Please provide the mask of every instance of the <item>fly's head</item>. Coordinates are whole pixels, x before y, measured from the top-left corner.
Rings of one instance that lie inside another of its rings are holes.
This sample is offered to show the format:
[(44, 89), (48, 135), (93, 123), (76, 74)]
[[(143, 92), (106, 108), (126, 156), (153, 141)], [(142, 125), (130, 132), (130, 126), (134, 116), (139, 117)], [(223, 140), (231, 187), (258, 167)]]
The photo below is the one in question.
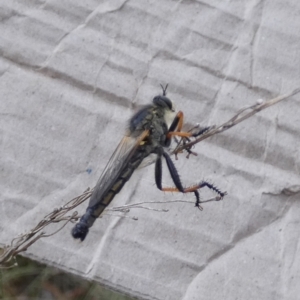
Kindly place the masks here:
[(163, 113), (165, 121), (168, 127), (170, 126), (173, 121), (174, 118), (176, 113), (175, 112), (175, 106), (173, 102), (167, 97), (166, 96), (166, 92), (168, 85), (165, 86), (165, 89), (161, 84), (161, 86), (163, 90), (163, 94), (158, 96), (154, 97), (153, 102)]

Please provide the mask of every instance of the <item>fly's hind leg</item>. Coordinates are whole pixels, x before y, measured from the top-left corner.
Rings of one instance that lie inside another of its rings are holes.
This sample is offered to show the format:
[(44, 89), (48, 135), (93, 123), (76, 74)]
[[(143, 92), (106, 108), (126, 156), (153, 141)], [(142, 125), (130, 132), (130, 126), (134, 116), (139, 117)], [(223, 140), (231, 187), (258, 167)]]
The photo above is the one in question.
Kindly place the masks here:
[[(182, 184), (177, 170), (174, 164), (169, 155), (162, 150), (162, 153), (159, 153), (156, 161), (155, 170), (155, 180), (157, 188), (163, 191), (170, 192), (193, 193), (195, 194), (196, 199), (195, 206), (202, 210), (202, 208), (200, 204), (201, 202), (200, 198), (199, 189), (205, 187), (205, 186), (214, 191), (220, 196), (219, 200), (223, 198), (227, 193), (226, 192), (222, 192), (217, 188), (213, 185), (205, 181), (203, 181), (199, 184), (184, 188)], [(162, 155), (165, 159), (172, 179), (174, 183), (175, 187), (162, 187)]]
[(200, 210), (204, 210), (203, 209), (200, 204), (201, 203), (208, 202), (212, 200), (202, 201), (200, 199), (200, 195), (198, 189), (205, 187), (207, 187), (215, 192), (219, 195), (219, 198), (215, 199), (214, 200), (218, 201), (224, 198), (227, 194), (227, 192), (221, 192), (217, 187), (212, 184), (205, 181), (202, 181), (199, 185), (193, 186), (196, 187), (196, 186), (198, 187), (195, 191), (194, 189), (194, 193), (196, 197), (196, 199), (195, 206), (199, 208)]

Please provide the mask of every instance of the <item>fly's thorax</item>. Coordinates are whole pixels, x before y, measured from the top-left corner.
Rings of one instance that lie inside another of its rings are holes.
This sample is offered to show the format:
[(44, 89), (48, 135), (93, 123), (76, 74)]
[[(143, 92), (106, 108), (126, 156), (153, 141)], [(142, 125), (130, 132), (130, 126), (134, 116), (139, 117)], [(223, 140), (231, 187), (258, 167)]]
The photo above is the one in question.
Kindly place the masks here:
[(150, 124), (149, 123), (150, 135), (151, 144), (155, 147), (159, 146), (163, 146), (165, 142), (167, 133), (169, 128), (167, 123), (166, 120), (166, 116), (168, 116), (168, 113), (169, 109), (164, 108), (155, 106), (153, 109), (153, 113), (152, 115), (153, 117)]
[(143, 107), (134, 114), (129, 121), (129, 130), (131, 135), (136, 136), (140, 135), (143, 131), (147, 129), (147, 123), (149, 123), (151, 121), (152, 117), (151, 111), (152, 109), (152, 105), (148, 105)]
[(150, 134), (146, 140), (148, 145), (152, 145), (153, 147), (160, 146), (164, 146), (168, 129), (172, 123), (176, 115), (174, 105), (171, 100), (164, 96), (156, 96), (153, 100), (153, 104), (146, 106), (142, 108), (130, 119), (129, 126), (130, 135), (134, 137), (140, 135), (144, 130), (149, 130)]

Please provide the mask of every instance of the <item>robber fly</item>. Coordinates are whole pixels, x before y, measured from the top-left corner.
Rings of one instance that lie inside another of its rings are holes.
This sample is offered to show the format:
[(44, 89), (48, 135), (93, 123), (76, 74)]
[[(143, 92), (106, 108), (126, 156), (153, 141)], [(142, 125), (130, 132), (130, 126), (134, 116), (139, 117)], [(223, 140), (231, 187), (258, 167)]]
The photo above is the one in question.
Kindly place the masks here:
[[(181, 132), (183, 121), (183, 114), (180, 110), (176, 115), (173, 103), (166, 96), (167, 84), (165, 88), (162, 85), (163, 94), (155, 97), (152, 104), (145, 106), (141, 109), (130, 119), (128, 129), (125, 135), (114, 152), (98, 181), (91, 196), (90, 201), (85, 213), (80, 219), (73, 229), (72, 234), (74, 238), (84, 240), (90, 228), (121, 189), (141, 163), (146, 157), (153, 153), (157, 155), (155, 166), (155, 180), (157, 188), (162, 191), (187, 193), (191, 192), (195, 194), (196, 200), (196, 206), (200, 207), (200, 198), (198, 190), (205, 186), (213, 190), (222, 198), (227, 194), (220, 191), (210, 183), (203, 181), (199, 184), (184, 188), (182, 184), (174, 164), (169, 155), (164, 149), (170, 146), (172, 137), (176, 137), (187, 138), (199, 135), (202, 131), (195, 134), (188, 132)], [(175, 186), (170, 188), (162, 187), (162, 157), (166, 160), (167, 166)]]

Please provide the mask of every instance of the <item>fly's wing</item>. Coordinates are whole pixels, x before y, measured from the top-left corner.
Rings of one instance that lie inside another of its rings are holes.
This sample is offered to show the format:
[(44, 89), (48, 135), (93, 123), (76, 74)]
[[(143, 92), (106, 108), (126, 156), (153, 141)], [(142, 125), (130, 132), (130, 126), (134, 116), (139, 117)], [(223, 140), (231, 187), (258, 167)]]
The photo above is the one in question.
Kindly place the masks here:
[(138, 169), (140, 169), (148, 166), (152, 164), (156, 161), (157, 155), (155, 154), (150, 154), (149, 156), (145, 158), (139, 166)]
[(109, 189), (110, 187), (115, 181), (126, 164), (138, 147), (143, 140), (149, 135), (149, 131), (145, 130), (139, 137), (125, 136), (123, 138), (114, 152), (100, 177), (95, 187), (90, 200), (89, 206), (95, 205), (103, 196)]

